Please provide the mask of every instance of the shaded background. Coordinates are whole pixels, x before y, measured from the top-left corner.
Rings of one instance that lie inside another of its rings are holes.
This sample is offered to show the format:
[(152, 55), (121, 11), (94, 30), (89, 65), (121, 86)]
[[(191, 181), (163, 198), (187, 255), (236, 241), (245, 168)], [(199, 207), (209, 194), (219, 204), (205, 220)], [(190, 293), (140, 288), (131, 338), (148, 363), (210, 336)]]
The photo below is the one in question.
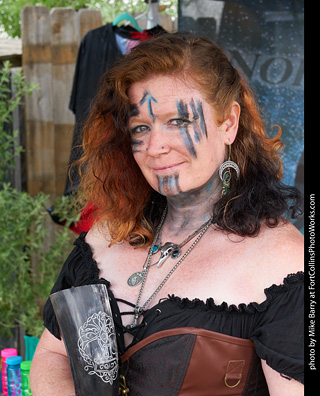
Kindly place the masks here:
[[(206, 0), (180, 0), (178, 6), (178, 30), (192, 32), (205, 35), (216, 41), (225, 51), (233, 65), (241, 70), (255, 92), (267, 126), (267, 130), (270, 137), (277, 133), (277, 128), (271, 127), (278, 124), (282, 130), (282, 140), (285, 144), (282, 158), (284, 166), (283, 182), (299, 188), (302, 193), (304, 189), (303, 171), (304, 164), (304, 2), (300, 0), (239, 0), (235, 1), (229, 0), (224, 1)], [(293, 221), (296, 226), (303, 232), (303, 218)]]

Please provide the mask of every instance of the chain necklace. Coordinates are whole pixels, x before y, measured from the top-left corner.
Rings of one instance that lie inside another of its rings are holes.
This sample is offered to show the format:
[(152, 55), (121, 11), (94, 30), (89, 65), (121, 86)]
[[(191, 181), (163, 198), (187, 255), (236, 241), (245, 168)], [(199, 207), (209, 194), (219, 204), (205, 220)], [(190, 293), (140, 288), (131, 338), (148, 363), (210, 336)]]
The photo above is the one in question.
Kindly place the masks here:
[(185, 253), (181, 258), (174, 266), (152, 294), (146, 301), (143, 305), (139, 306), (140, 301), (146, 280), (149, 268), (150, 268), (150, 264), (152, 253), (153, 248), (157, 239), (162, 226), (164, 219), (164, 215), (160, 223), (158, 228), (152, 245), (150, 249), (149, 248), (149, 253), (147, 259), (147, 264), (143, 272), (143, 276), (142, 283), (140, 289), (135, 306), (134, 311), (134, 319), (132, 324), (127, 327), (131, 328), (135, 328), (138, 324), (138, 320), (140, 316), (143, 312), (146, 307), (156, 295), (181, 263), (193, 249), (207, 230), (212, 223), (213, 216), (206, 222), (197, 238), (196, 239)]
[(197, 235), (198, 235), (205, 226), (207, 222), (203, 224), (200, 227), (190, 235), (183, 241), (179, 244), (177, 244), (170, 242), (166, 242), (163, 246), (161, 243), (161, 235), (162, 229), (160, 229), (159, 236), (159, 243), (160, 247), (161, 255), (157, 263), (152, 264), (154, 265), (157, 264), (157, 268), (160, 268), (163, 263), (170, 257), (174, 259), (178, 258), (181, 254), (181, 248)]
[[(174, 259), (178, 258), (181, 254), (181, 248), (197, 235), (198, 235), (205, 226), (207, 222), (203, 224), (183, 241), (179, 245), (171, 242), (167, 242), (162, 245), (161, 242), (161, 234), (163, 222), (167, 212), (167, 207), (166, 207), (160, 222), (154, 239), (154, 243), (151, 247), (148, 255), (143, 265), (143, 270), (134, 272), (127, 280), (127, 284), (130, 286), (136, 286), (140, 284), (143, 280), (148, 263), (150, 251), (151, 251), (151, 256), (155, 254), (160, 250), (161, 254), (159, 260), (151, 265), (149, 262), (149, 267), (156, 265), (159, 269), (163, 263), (170, 257)], [(210, 218), (209, 222), (212, 220)]]
[(146, 275), (147, 270), (150, 264), (151, 258), (154, 253), (158, 251), (158, 246), (155, 250), (156, 243), (159, 237), (160, 231), (162, 227), (167, 211), (167, 206), (164, 211), (159, 224), (157, 228), (155, 236), (152, 244), (150, 248), (144, 264), (143, 266), (143, 270), (142, 271), (138, 271), (134, 273), (128, 278), (127, 283), (130, 286), (135, 286), (140, 284), (143, 280)]

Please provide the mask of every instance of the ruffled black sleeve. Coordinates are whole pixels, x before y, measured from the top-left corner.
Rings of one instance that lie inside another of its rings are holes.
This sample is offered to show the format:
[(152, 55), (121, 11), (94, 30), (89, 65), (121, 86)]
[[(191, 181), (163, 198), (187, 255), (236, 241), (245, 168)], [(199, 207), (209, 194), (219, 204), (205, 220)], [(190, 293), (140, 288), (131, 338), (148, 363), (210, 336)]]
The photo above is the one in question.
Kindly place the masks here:
[(261, 315), (253, 334), (251, 338), (254, 341), (257, 353), (261, 359), (265, 360), (270, 367), (289, 379), (292, 378), (304, 384), (304, 293), (303, 273), (297, 273), (286, 278), (283, 285), (279, 286), (273, 286), (265, 291), (268, 296), (270, 303), (267, 310)]
[[(86, 233), (82, 233), (74, 243), (75, 247), (74, 248), (65, 262), (57, 279), (51, 291), (51, 294), (68, 288), (98, 283), (104, 283), (109, 289), (110, 283), (103, 279), (99, 279), (99, 270), (95, 262), (92, 257), (92, 253), (89, 245), (85, 243), (85, 239)], [(50, 298), (49, 297), (44, 307), (43, 313), (44, 325), (56, 338), (61, 339), (58, 323), (54, 313)]]

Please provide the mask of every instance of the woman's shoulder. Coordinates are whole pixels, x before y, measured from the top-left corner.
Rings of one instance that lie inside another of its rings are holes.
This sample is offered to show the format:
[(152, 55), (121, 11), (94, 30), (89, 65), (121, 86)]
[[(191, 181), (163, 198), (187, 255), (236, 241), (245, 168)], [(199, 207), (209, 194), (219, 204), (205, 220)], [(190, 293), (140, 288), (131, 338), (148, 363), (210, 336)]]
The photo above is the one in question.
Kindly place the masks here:
[(86, 245), (90, 248), (93, 258), (97, 263), (99, 268), (107, 263), (117, 259), (118, 255), (122, 252), (123, 248), (126, 244), (122, 243), (111, 244), (112, 240), (106, 224), (97, 223), (93, 225), (93, 226), (86, 235), (85, 240)]
[(296, 227), (289, 221), (284, 220), (275, 227), (268, 227), (265, 223), (261, 229), (260, 234), (256, 237), (256, 241), (253, 242), (255, 249), (255, 263), (261, 263), (258, 267), (260, 278), (269, 285), (276, 284), (281, 284), (286, 277), (291, 274), (295, 274), (304, 271), (304, 237)]
[(92, 249), (93, 250), (98, 248), (102, 246), (108, 246), (111, 242), (111, 238), (107, 228), (106, 225), (99, 223), (95, 223), (90, 229), (87, 233), (85, 237), (85, 241)]
[(269, 255), (269, 252), (276, 256), (281, 262), (286, 263), (292, 267), (294, 263), (300, 267), (296, 269), (303, 270), (304, 244), (304, 238), (300, 231), (289, 221), (284, 219), (275, 227), (268, 227), (267, 225), (263, 225), (260, 235), (261, 245), (265, 254)]
[(282, 218), (277, 226), (271, 227), (264, 222), (261, 226), (260, 232), (255, 236), (250, 236), (244, 237), (229, 235), (226, 237), (228, 248), (235, 251), (236, 256), (252, 263), (256, 266), (260, 263), (261, 265), (268, 264), (268, 268), (273, 262), (275, 266), (283, 268), (288, 267), (292, 272), (296, 270), (296, 272), (303, 270), (304, 260), (304, 238), (300, 231), (289, 221)]

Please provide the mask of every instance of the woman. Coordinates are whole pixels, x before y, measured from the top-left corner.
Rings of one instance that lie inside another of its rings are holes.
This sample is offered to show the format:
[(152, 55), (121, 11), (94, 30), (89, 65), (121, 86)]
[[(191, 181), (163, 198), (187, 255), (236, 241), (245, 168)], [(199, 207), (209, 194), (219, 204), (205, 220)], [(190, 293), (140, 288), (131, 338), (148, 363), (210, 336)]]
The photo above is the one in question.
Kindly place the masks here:
[[(52, 291), (93, 283), (105, 283), (111, 296), (122, 364), (121, 368), (131, 395), (219, 395), (226, 394), (290, 396), (303, 394), (303, 315), (303, 238), (294, 226), (281, 216), (285, 212), (298, 213), (298, 192), (280, 183), (282, 167), (278, 152), (281, 147), (280, 134), (272, 139), (267, 138), (253, 95), (242, 76), (230, 63), (222, 50), (208, 39), (189, 34), (167, 34), (142, 43), (120, 61), (105, 75), (91, 115), (85, 128), (82, 185), (83, 199), (95, 205), (97, 221), (89, 232), (80, 236)], [(44, 311), (45, 330), (35, 353), (32, 370), (33, 395), (71, 395), (74, 391), (65, 350), (49, 300)]]

